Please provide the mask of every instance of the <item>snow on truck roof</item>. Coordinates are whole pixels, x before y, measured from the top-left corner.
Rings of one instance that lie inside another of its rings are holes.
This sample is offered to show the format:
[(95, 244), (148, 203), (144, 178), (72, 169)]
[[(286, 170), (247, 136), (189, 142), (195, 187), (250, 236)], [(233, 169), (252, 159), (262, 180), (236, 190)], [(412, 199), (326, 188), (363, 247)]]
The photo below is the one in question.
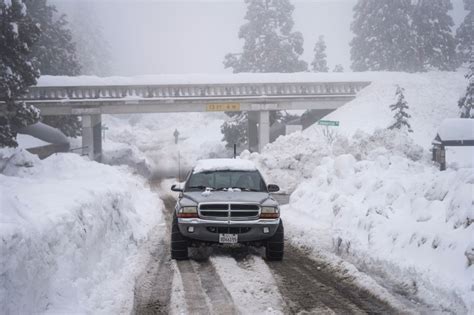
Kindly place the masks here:
[(202, 160), (199, 160), (194, 168), (194, 173), (198, 173), (210, 171), (228, 170), (237, 171), (253, 171), (257, 170), (257, 169), (254, 163), (248, 160), (236, 159), (206, 159)]

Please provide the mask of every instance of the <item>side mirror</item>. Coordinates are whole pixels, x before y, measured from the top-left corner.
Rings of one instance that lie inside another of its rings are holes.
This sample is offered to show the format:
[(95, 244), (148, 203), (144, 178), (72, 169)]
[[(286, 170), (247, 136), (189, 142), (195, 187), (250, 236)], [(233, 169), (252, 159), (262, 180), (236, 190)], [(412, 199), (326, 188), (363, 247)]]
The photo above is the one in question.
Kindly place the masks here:
[(173, 184), (171, 187), (171, 190), (177, 192), (183, 192), (183, 188), (180, 187), (180, 185)]
[(280, 189), (278, 185), (273, 184), (269, 184), (267, 187), (268, 191), (271, 192), (278, 192)]

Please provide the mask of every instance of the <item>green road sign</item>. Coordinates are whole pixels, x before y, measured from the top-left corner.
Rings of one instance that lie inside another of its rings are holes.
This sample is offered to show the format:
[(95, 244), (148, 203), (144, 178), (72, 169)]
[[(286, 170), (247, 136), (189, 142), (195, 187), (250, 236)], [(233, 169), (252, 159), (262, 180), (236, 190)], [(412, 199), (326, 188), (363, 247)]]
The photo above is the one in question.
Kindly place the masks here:
[(329, 126), (339, 126), (339, 121), (335, 121), (323, 120), (319, 120), (318, 123), (318, 125)]

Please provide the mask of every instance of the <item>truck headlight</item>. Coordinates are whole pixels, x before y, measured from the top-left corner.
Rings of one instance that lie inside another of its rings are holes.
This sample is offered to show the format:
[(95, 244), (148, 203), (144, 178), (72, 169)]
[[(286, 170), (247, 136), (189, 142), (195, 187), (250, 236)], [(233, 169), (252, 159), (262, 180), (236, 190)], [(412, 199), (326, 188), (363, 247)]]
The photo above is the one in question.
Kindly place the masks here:
[(178, 210), (177, 215), (178, 218), (197, 218), (198, 216), (198, 214), (197, 207), (193, 206), (186, 206), (182, 207)]
[(269, 219), (279, 218), (280, 216), (280, 209), (277, 207), (262, 207), (261, 210), (260, 218), (271, 218)]

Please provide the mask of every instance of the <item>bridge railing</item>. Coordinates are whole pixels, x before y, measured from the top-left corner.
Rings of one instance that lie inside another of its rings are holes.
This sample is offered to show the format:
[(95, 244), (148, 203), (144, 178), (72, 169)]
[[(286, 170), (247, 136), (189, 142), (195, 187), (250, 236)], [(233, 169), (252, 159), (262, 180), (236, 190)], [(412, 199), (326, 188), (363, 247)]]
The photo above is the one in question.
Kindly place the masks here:
[(73, 87), (61, 86), (39, 86), (30, 88), (29, 92), (24, 96), (24, 100), (57, 100), (108, 99), (140, 98), (147, 99), (166, 99), (185, 98), (194, 99), (198, 98), (247, 97), (281, 97), (321, 95), (354, 95), (363, 88), (370, 84), (370, 82), (334, 82), (330, 83), (265, 83), (243, 84), (222, 84), (200, 85), (157, 85), (105, 86), (77, 86)]

